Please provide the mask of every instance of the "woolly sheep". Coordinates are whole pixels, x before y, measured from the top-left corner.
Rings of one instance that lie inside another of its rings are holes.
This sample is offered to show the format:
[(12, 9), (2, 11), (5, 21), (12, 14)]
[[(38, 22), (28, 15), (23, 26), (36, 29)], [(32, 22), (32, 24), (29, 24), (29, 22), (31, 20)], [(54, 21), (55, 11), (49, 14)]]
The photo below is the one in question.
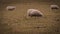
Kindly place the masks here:
[(39, 17), (43, 16), (42, 12), (38, 11), (40, 10), (34, 9), (28, 9), (27, 13), (27, 17), (28, 16), (34, 17), (32, 16), (36, 17), (35, 16)]
[(57, 5), (51, 5), (51, 9), (59, 9), (59, 6)]
[(6, 9), (11, 11), (15, 9), (17, 7), (13, 6), (7, 6)]

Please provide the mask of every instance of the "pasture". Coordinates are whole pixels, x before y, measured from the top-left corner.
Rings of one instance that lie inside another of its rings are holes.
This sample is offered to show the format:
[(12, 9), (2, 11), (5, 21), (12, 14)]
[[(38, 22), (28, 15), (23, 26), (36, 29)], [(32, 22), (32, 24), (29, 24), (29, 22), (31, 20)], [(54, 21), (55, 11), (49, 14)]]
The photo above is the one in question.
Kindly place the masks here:
[[(53, 11), (50, 7), (51, 4), (55, 4), (59, 6), (60, 7), (60, 2), (59, 0), (0, 0), (0, 34), (60, 34), (60, 8), (58, 9), (56, 10), (53, 9)], [(36, 9), (37, 9), (43, 13), (45, 15), (42, 17), (31, 17), (27, 18), (27, 10), (29, 9), (33, 9), (31, 8)], [(16, 8), (16, 9), (12, 11), (6, 10), (7, 5), (8, 6), (15, 6)]]

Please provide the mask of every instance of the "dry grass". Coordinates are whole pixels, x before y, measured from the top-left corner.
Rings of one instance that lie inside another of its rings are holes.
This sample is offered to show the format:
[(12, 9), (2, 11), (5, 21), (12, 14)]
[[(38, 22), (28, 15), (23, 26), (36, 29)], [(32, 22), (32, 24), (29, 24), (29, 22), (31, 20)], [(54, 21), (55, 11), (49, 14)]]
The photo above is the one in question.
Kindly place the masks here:
[[(13, 3), (15, 2), (8, 4), (1, 4), (3, 5), (1, 9), (2, 9), (2, 13), (0, 9), (1, 15), (1, 21), (0, 30), (1, 32), (0, 33), (3, 34), (59, 34), (60, 30), (59, 27), (60, 29), (59, 25), (60, 27), (59, 23), (60, 25), (59, 21), (60, 23), (60, 14), (59, 10), (60, 12), (59, 8), (58, 10), (51, 10), (50, 8), (50, 4), (54, 4), (55, 3), (45, 2), (32, 2), (28, 3), (30, 2), (25, 3), (27, 2), (22, 3), (24, 2), (18, 3)], [(30, 18), (32, 17), (28, 18), (26, 16), (27, 13), (26, 13), (29, 8), (34, 8), (40, 10), (44, 15), (44, 17), (38, 17), (40, 18), (36, 17), (34, 17)], [(13, 5), (16, 6), (16, 9), (12, 11), (8, 11), (4, 8), (7, 8), (5, 7), (9, 5)], [(58, 4), (58, 3), (57, 2), (57, 4)]]

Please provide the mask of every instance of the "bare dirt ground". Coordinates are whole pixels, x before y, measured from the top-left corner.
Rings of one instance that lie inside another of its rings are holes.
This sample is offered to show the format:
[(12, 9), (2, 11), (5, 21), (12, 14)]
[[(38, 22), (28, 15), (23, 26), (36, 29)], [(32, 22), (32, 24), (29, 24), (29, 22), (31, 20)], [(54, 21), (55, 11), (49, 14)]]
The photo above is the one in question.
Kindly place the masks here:
[[(8, 0), (10, 1), (6, 0), (0, 0), (0, 34), (60, 34), (60, 7), (58, 10), (52, 10), (50, 7), (51, 4), (55, 4), (59, 5), (59, 8), (60, 6), (59, 2), (60, 3), (59, 1), (52, 1), (46, 0), (48, 1), (42, 0), (41, 1), (37, 0), (33, 1), (35, 0), (25, 0), (27, 1), (23, 0)], [(36, 17), (30, 18), (32, 17), (28, 18), (26, 17), (27, 13), (28, 8), (29, 9), (32, 8), (40, 10), (44, 15), (44, 17), (41, 17), (37, 18), (39, 17), (35, 18)], [(11, 5), (16, 6), (16, 9), (12, 11), (8, 11), (6, 10), (6, 6), (8, 6)]]

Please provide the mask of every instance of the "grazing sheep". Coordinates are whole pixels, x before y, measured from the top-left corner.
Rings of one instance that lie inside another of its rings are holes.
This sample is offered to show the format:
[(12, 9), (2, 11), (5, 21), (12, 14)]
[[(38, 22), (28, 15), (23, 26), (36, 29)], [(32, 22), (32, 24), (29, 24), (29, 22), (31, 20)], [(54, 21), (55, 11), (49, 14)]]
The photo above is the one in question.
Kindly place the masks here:
[(51, 5), (51, 9), (59, 9), (59, 6), (57, 5)]
[(10, 11), (14, 10), (16, 7), (14, 6), (7, 6), (6, 9)]
[(27, 16), (36, 17), (40, 17), (44, 15), (39, 11), (40, 10), (35, 9), (28, 9), (27, 14)]

